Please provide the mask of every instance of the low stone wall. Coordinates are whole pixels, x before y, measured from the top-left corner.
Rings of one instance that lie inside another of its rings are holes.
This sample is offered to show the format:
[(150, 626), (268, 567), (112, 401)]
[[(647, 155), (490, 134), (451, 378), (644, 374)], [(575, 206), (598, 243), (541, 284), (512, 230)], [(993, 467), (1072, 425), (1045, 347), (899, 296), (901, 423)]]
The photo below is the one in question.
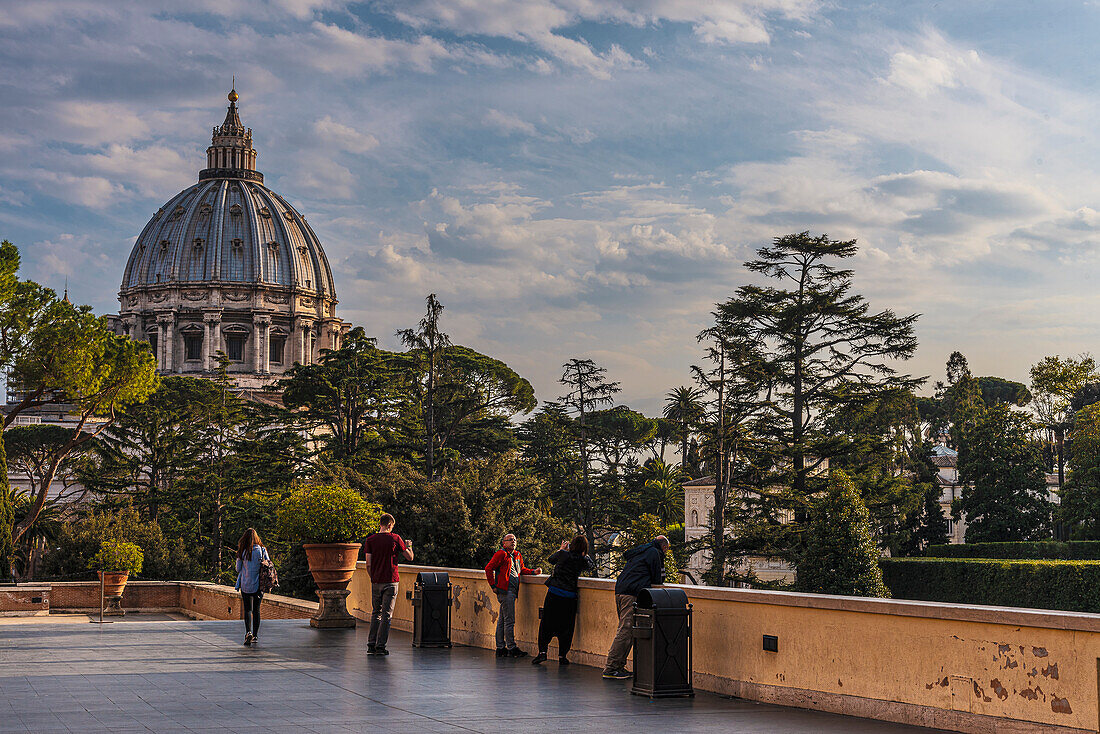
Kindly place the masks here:
[(51, 588), (48, 584), (44, 585), (34, 584), (21, 584), (13, 586), (0, 586), (0, 617), (23, 616), (41, 616), (48, 615), (50, 610), (50, 598)]
[[(179, 611), (198, 618), (213, 619), (241, 619), (243, 615), (242, 601), (239, 593), (231, 587), (211, 583), (194, 581), (128, 581), (122, 597), (122, 608), (128, 612), (156, 612)], [(76, 582), (53, 582), (34, 587), (46, 590), (48, 600), (46, 609), (57, 613), (72, 612), (96, 612), (99, 607), (100, 583), (93, 581)], [(267, 593), (261, 603), (261, 617), (269, 619), (307, 619), (315, 613), (318, 607), (317, 603)], [(0, 614), (7, 611), (16, 604), (0, 593)], [(19, 586), (21, 595), (25, 595), (22, 590), (29, 587)]]
[[(122, 608), (128, 611), (164, 611), (180, 609), (180, 582), (146, 581), (131, 580), (127, 583), (122, 596)], [(74, 582), (51, 582), (51, 607), (54, 612), (98, 610), (100, 598), (100, 587), (98, 581), (78, 581)]]
[[(203, 582), (179, 582), (180, 608), (187, 613), (200, 617), (215, 619), (243, 619), (242, 599), (240, 593), (231, 587)], [(270, 619), (307, 619), (317, 611), (318, 603), (272, 594), (265, 594), (260, 609), (261, 618)]]
[[(698, 689), (754, 700), (957, 731), (985, 734), (1082, 734), (1098, 730), (1098, 672), (1100, 668), (1100, 615), (1062, 612), (681, 585), (693, 605), (694, 683)], [(444, 569), (403, 565), (393, 627), (412, 630), (412, 606), (405, 593), (413, 588), (417, 570), (448, 571), (453, 585), (452, 638), (456, 643), (493, 648), (498, 605), (480, 569)], [(612, 580), (582, 579), (572, 661), (602, 666), (617, 624)], [(516, 639), (529, 651), (534, 650), (545, 577), (526, 576), (517, 602)], [(360, 619), (370, 619), (370, 580), (364, 563), (358, 564), (347, 608)], [(763, 635), (778, 636), (778, 652), (763, 651)]]

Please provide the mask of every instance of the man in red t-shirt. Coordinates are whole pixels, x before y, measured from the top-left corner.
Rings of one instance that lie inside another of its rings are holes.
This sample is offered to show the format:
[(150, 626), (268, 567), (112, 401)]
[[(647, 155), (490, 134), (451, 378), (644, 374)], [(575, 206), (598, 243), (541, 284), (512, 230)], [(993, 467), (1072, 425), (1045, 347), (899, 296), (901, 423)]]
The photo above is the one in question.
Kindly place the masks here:
[(387, 512), (381, 515), (379, 532), (370, 535), (364, 542), (365, 557), (372, 584), (372, 612), (367, 651), (370, 655), (389, 655), (386, 646), (398, 588), (398, 556), (413, 561), (412, 543), (392, 532), (395, 524), (395, 518)]

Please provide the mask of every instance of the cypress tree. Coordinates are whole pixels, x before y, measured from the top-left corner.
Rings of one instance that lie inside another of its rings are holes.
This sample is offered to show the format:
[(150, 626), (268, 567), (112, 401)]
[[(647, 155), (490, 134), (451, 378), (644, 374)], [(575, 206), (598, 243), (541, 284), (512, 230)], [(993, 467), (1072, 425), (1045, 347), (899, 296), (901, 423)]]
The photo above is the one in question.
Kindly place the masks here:
[(945, 544), (949, 542), (948, 522), (939, 503), (940, 490), (937, 485), (932, 485), (925, 493), (922, 523), (920, 534), (923, 548), (933, 545)]
[(871, 533), (868, 511), (850, 478), (842, 470), (833, 470), (827, 492), (817, 503), (809, 525), (806, 551), (797, 567), (796, 590), (817, 593), (858, 596), (889, 597), (889, 592), (883, 582), (879, 561), (880, 554)]

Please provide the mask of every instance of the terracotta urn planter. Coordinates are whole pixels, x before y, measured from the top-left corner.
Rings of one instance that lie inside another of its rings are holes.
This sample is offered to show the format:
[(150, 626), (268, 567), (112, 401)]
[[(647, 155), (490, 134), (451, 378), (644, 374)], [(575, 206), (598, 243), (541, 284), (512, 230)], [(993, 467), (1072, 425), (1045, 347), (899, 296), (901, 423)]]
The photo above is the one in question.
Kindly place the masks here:
[(360, 543), (328, 543), (326, 544), (307, 544), (302, 545), (307, 555), (309, 568), (320, 590), (345, 590), (349, 584), (354, 573), (361, 545)]
[(128, 580), (128, 572), (99, 571), (99, 576), (103, 583), (104, 597), (119, 597), (122, 595)]

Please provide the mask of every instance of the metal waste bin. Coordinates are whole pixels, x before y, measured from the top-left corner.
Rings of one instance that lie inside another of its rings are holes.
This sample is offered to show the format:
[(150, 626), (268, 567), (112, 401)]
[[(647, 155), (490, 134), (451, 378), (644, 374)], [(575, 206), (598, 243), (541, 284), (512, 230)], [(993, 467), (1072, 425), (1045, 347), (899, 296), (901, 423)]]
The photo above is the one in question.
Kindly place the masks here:
[(686, 593), (680, 589), (648, 588), (641, 591), (634, 606), (633, 626), (634, 650), (634, 681), (631, 690), (633, 694), (653, 697), (693, 696), (692, 675), (692, 647), (691, 634), (692, 606), (688, 601)]
[(453, 599), (452, 594), (452, 586), (447, 572), (418, 572), (413, 591), (407, 592), (407, 598), (413, 602), (413, 647), (451, 647), (450, 630), (450, 613)]

